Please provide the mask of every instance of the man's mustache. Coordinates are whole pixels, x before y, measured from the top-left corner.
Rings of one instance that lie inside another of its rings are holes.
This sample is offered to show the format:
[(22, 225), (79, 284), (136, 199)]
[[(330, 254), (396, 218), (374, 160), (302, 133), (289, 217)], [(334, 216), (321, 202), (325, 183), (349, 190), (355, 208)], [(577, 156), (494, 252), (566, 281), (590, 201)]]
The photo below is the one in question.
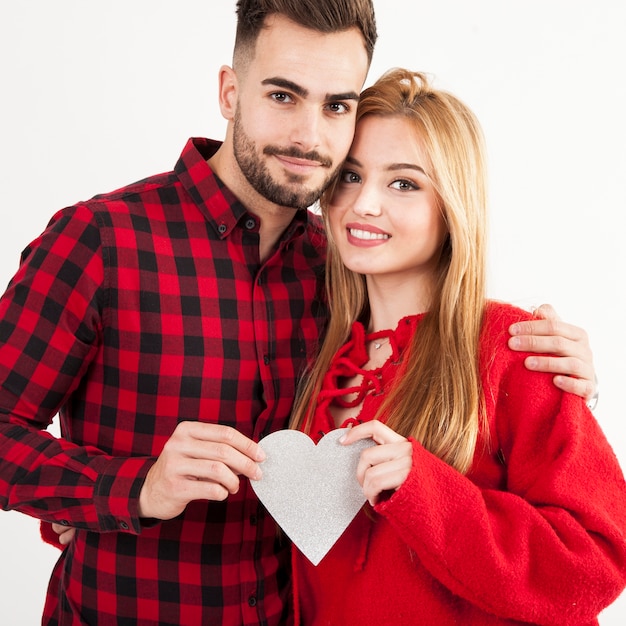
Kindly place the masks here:
[(332, 159), (323, 156), (316, 151), (304, 152), (294, 147), (288, 148), (281, 148), (274, 146), (266, 146), (263, 150), (264, 154), (272, 156), (282, 156), (295, 158), (318, 162), (323, 166), (329, 168), (332, 166)]

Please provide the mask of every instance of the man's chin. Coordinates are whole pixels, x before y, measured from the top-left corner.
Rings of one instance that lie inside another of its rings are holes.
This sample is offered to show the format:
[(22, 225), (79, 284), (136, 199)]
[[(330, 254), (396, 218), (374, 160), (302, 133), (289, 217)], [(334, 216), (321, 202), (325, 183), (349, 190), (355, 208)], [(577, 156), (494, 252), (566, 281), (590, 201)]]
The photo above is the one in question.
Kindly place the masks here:
[(275, 190), (270, 199), (276, 204), (299, 210), (306, 209), (317, 201), (321, 195), (322, 190), (317, 188), (313, 189), (307, 188), (300, 185), (288, 185), (281, 186), (280, 190)]

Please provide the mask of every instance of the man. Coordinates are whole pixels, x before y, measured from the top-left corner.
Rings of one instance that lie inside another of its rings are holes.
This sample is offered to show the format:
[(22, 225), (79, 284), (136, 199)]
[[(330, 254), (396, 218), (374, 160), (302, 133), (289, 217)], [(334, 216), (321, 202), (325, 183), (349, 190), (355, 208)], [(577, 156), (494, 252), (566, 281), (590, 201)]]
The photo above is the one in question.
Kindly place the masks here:
[[(321, 304), (324, 240), (319, 223), (304, 210), (317, 198), (345, 157), (352, 137), (356, 103), (369, 66), (377, 33), (370, 0), (243, 1), (238, 2), (238, 25), (233, 67), (220, 70), (220, 106), (229, 126), (224, 143), (193, 139), (185, 148), (173, 172), (154, 177), (59, 212), (44, 233), (25, 250), (21, 266), (0, 303), (0, 503), (5, 510), (13, 509), (78, 530), (53, 572), (44, 613), (45, 624), (280, 624), (289, 619), (289, 548), (254, 495), (246, 478), (258, 478), (263, 454), (256, 442), (267, 432), (286, 427), (298, 375), (322, 332), (326, 314)], [(529, 341), (548, 342), (537, 351), (551, 351), (550, 325), (564, 329), (566, 359), (538, 364), (546, 369), (577, 374), (584, 380), (565, 379), (565, 384), (588, 385), (592, 370), (586, 341), (578, 329), (544, 320), (530, 333), (522, 327), (520, 349)], [(42, 431), (58, 411), (64, 439), (57, 440)]]

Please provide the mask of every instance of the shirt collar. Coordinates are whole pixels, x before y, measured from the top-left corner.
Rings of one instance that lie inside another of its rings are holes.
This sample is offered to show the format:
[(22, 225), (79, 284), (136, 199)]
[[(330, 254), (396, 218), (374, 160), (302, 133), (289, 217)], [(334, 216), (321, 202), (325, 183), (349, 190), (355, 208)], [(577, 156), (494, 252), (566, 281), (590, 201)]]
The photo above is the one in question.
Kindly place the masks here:
[[(205, 217), (212, 224), (221, 238), (226, 238), (240, 220), (246, 229), (258, 231), (259, 218), (248, 211), (231, 190), (217, 177), (206, 161), (221, 147), (221, 142), (209, 139), (196, 137), (188, 140), (174, 170), (182, 184)], [(293, 219), (286, 231), (284, 237), (290, 239), (304, 232), (309, 216), (307, 211), (296, 211)], [(254, 222), (252, 226), (251, 218)]]

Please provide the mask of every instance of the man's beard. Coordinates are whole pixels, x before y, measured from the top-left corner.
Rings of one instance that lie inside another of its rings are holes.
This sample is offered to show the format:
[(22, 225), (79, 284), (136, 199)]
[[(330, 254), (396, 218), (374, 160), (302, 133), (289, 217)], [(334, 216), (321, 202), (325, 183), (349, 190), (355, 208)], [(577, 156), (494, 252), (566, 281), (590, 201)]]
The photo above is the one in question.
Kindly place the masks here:
[(284, 149), (269, 145), (264, 147), (263, 154), (268, 156), (279, 155), (316, 161), (320, 163), (327, 169), (328, 175), (318, 188), (312, 189), (305, 187), (304, 183), (305, 177), (294, 174), (286, 174), (290, 184), (282, 185), (273, 179), (268, 169), (261, 159), (257, 154), (255, 143), (248, 137), (243, 128), (238, 107), (234, 117), (233, 135), (234, 156), (244, 176), (257, 193), (276, 205), (298, 209), (305, 209), (314, 204), (329, 185), (336, 174), (337, 168), (332, 169), (332, 160), (328, 157), (324, 157), (314, 151), (304, 153), (295, 147)]

